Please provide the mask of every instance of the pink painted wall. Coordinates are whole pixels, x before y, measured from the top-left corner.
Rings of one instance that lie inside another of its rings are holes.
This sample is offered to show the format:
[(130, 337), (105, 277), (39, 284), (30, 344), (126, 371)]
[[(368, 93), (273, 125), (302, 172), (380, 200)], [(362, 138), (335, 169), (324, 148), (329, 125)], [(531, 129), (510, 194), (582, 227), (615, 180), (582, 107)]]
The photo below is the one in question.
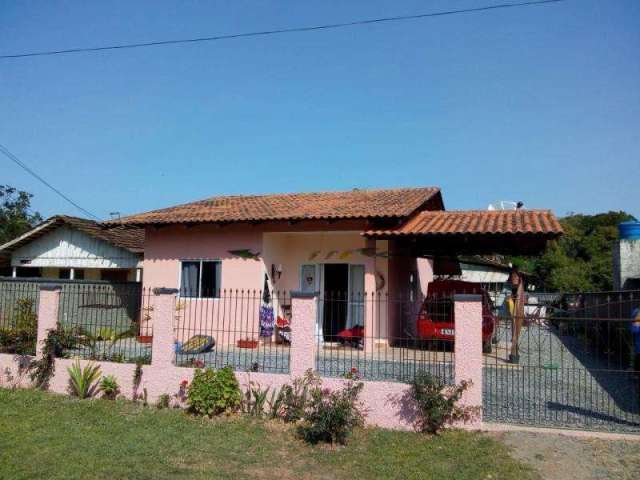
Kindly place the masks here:
[[(365, 239), (357, 232), (312, 232), (306, 233), (282, 232), (280, 233), (265, 233), (263, 238), (264, 262), (269, 272), (272, 264), (281, 264), (283, 268), (283, 276), (272, 284), (276, 290), (294, 291), (300, 289), (300, 265), (343, 264), (360, 265), (364, 266), (365, 293), (369, 295), (375, 293), (383, 298), (387, 291), (387, 285), (378, 291), (376, 285), (376, 271), (387, 281), (388, 275), (388, 260), (382, 257), (366, 255), (356, 252), (345, 256), (341, 253), (366, 248), (374, 248), (381, 252), (386, 252), (387, 248), (386, 242), (375, 242)], [(387, 308), (380, 308), (380, 303), (370, 303), (365, 310), (365, 321), (366, 335), (371, 338), (386, 338), (388, 335)]]
[(262, 251), (262, 232), (257, 229), (232, 229), (209, 226), (198, 226), (189, 228), (180, 226), (172, 226), (159, 229), (148, 228), (146, 234), (143, 285), (148, 288), (158, 287), (179, 288), (180, 260), (220, 260), (222, 264), (222, 289), (262, 289), (262, 281), (263, 265), (261, 261), (246, 259), (231, 255), (228, 250), (248, 249), (257, 253)]
[[(356, 231), (309, 231), (309, 227), (289, 226), (292, 231), (274, 232), (271, 226), (224, 226), (203, 225), (194, 227), (176, 226), (147, 229), (145, 252), (143, 285), (147, 290), (156, 287), (180, 288), (180, 260), (221, 260), (221, 288), (226, 291), (227, 299), (197, 299), (180, 298), (176, 303), (175, 326), (176, 338), (182, 342), (196, 334), (212, 334), (219, 344), (233, 344), (240, 338), (258, 338), (260, 297), (265, 272), (270, 277), (272, 264), (283, 266), (283, 276), (276, 281), (270, 278), (270, 289), (288, 292), (300, 289), (300, 266), (304, 264), (333, 263), (345, 263), (365, 265), (365, 292), (385, 296), (389, 287), (389, 262), (386, 258), (368, 256), (357, 252), (341, 257), (339, 253), (364, 248), (376, 248), (381, 252), (387, 252), (387, 241), (377, 242), (365, 239)], [(372, 303), (365, 308), (367, 337), (385, 339), (389, 336), (387, 305), (378, 303)], [(244, 259), (229, 254), (229, 250), (247, 249), (260, 254), (258, 260)], [(383, 289), (376, 291), (376, 271), (382, 276), (387, 284)], [(277, 315), (283, 315), (277, 298), (273, 303)], [(149, 317), (153, 318), (153, 312), (148, 312)], [(313, 252), (318, 255), (311, 259)]]
[[(161, 394), (176, 395), (179, 391), (180, 381), (192, 381), (194, 369), (176, 367), (172, 365), (173, 353), (173, 296), (165, 294), (154, 297), (155, 324), (152, 365), (143, 367), (142, 381), (137, 395), (146, 390), (149, 402), (155, 402)], [(456, 298), (456, 351), (455, 374), (456, 380), (473, 380), (474, 388), (468, 392), (464, 400), (467, 405), (481, 405), (482, 390), (481, 319), (481, 304), (477, 298)], [(314, 365), (314, 325), (316, 313), (316, 298), (293, 298), (294, 321), (301, 326), (294, 335), (291, 350), (291, 375), (235, 372), (239, 381), (245, 389), (251, 379), (263, 387), (278, 388)], [(415, 406), (409, 397), (410, 385), (401, 383), (365, 381), (361, 399), (366, 407), (366, 424), (395, 429), (411, 429), (415, 421)], [(133, 380), (135, 365), (105, 362), (99, 362), (102, 374), (115, 376), (125, 397), (132, 398), (134, 393)], [(40, 350), (42, 344), (42, 333), (55, 324), (58, 298), (57, 292), (42, 292), (38, 311), (39, 319), (38, 337)], [(0, 386), (7, 387), (19, 386), (27, 388), (30, 384), (28, 376), (18, 374), (18, 356), (0, 353), (0, 371), (4, 372), (8, 369), (16, 379), (15, 385), (9, 385), (4, 374), (0, 379)], [(67, 394), (69, 378), (67, 370), (75, 360), (57, 359), (54, 376), (50, 383), (50, 391)], [(333, 378), (324, 378), (323, 385), (330, 388), (339, 388), (344, 380)], [(472, 423), (458, 426), (469, 428), (482, 428), (481, 418)], [(81, 366), (86, 366), (89, 361), (81, 361)]]
[(175, 321), (175, 336), (182, 343), (195, 334), (209, 334), (222, 344), (234, 343), (238, 339), (246, 337), (257, 337), (259, 300), (258, 292), (263, 286), (264, 265), (261, 260), (246, 259), (230, 254), (229, 250), (250, 250), (256, 253), (262, 252), (262, 231), (254, 228), (222, 228), (208, 225), (194, 227), (174, 226), (158, 229), (148, 228), (146, 233), (143, 286), (150, 289), (155, 287), (180, 288), (180, 261), (185, 260), (221, 260), (221, 287), (225, 299), (197, 299), (181, 298), (176, 302)]
[[(389, 249), (391, 256), (389, 262), (389, 295), (392, 300), (404, 303), (402, 308), (394, 308), (389, 313), (389, 329), (391, 338), (399, 338), (406, 337), (407, 333), (415, 334), (415, 324), (414, 319), (427, 292), (429, 283), (433, 281), (433, 274), (432, 261), (424, 258), (409, 257), (404, 249), (394, 241), (389, 241)], [(417, 274), (417, 281), (418, 291), (414, 301), (410, 302), (409, 296), (410, 276), (412, 272)]]

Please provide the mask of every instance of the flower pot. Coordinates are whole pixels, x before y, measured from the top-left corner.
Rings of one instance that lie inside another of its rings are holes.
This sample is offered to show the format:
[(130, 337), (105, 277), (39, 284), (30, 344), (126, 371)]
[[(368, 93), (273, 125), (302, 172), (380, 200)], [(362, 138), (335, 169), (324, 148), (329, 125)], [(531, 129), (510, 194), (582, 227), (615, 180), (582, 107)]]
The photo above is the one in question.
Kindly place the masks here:
[(258, 340), (253, 340), (246, 339), (242, 340), (238, 340), (237, 343), (237, 348), (253, 349), (257, 348), (259, 343)]
[(153, 338), (153, 336), (147, 335), (141, 335), (137, 337), (137, 341), (140, 343), (145, 344), (152, 344)]

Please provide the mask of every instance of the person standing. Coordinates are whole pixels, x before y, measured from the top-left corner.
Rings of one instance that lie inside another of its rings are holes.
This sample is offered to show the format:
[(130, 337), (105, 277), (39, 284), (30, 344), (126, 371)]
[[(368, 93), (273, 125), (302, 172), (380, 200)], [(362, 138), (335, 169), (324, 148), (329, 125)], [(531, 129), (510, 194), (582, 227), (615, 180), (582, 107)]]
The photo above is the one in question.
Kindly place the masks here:
[(630, 326), (631, 333), (633, 342), (633, 369), (636, 375), (640, 374), (640, 308), (635, 308), (632, 312), (632, 320)]
[(630, 324), (630, 329), (632, 337), (633, 351), (633, 362), (632, 364), (633, 372), (632, 376), (636, 378), (636, 386), (637, 390), (636, 394), (636, 398), (638, 402), (638, 408), (640, 408), (640, 308), (636, 307), (632, 312), (632, 320)]

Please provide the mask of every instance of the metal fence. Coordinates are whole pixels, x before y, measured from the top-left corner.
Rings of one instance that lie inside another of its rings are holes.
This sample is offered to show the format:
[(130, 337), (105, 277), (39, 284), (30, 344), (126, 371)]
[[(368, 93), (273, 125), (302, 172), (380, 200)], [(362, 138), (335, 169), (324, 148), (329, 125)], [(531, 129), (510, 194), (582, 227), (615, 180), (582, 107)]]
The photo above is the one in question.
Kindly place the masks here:
[(135, 363), (150, 364), (152, 354), (151, 345), (153, 333), (153, 310), (150, 292), (142, 289), (140, 284), (129, 283), (123, 284), (93, 284), (83, 283), (77, 284), (67, 283), (62, 286), (58, 316), (63, 342), (61, 356), (68, 358), (74, 357), (123, 363)]
[(547, 426), (612, 431), (640, 432), (640, 359), (634, 352), (631, 312), (640, 305), (638, 292), (619, 293), (530, 295), (519, 338), (514, 337), (514, 320), (508, 313), (496, 312), (497, 326), (494, 337), (495, 350), (484, 358), (484, 411), (486, 420)]
[(322, 376), (337, 377), (356, 370), (364, 379), (408, 382), (412, 381), (418, 371), (424, 371), (438, 377), (448, 384), (454, 383), (455, 356), (453, 346), (454, 324), (453, 300), (449, 297), (434, 297), (426, 300), (416, 297), (393, 298), (386, 294), (375, 293), (351, 294), (340, 292), (327, 292), (318, 299), (318, 326), (316, 335), (317, 347), (316, 369)]
[(291, 331), (291, 298), (287, 292), (267, 292), (256, 290), (224, 290), (211, 293), (210, 298), (183, 295), (176, 298), (175, 332), (176, 330), (175, 361), (177, 366), (221, 368), (228, 365), (239, 371), (256, 371), (274, 373), (289, 373)]
[(7, 353), (23, 355), (35, 355), (35, 351), (37, 339), (37, 312), (39, 296), (39, 286), (28, 282), (0, 281), (0, 353)]

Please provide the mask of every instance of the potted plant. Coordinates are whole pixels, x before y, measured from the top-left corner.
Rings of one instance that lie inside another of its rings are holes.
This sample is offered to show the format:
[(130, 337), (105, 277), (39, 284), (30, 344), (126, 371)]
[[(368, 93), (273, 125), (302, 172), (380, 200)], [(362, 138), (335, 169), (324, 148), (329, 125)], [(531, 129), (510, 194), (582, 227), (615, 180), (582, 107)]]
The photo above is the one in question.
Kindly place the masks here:
[(257, 348), (259, 343), (258, 340), (248, 338), (247, 336), (245, 339), (241, 339), (237, 341), (237, 347), (240, 348), (249, 349), (253, 349)]

